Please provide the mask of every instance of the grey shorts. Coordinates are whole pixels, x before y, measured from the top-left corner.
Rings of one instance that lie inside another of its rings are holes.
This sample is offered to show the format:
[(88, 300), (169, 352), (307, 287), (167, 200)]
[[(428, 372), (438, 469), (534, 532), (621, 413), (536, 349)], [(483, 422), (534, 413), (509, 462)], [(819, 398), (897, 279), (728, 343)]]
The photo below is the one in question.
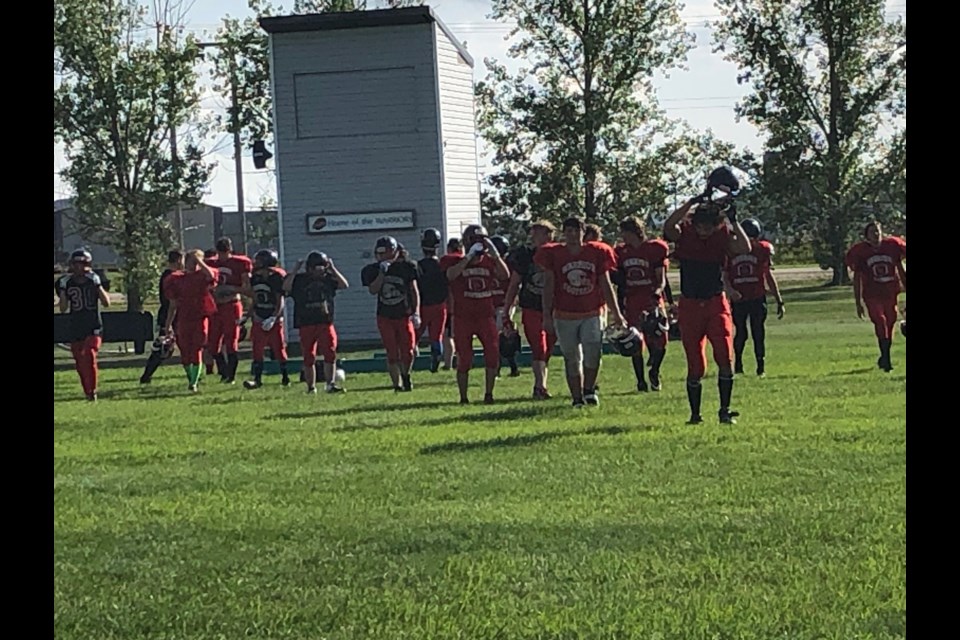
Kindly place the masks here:
[(582, 319), (553, 319), (559, 345), (564, 356), (567, 371), (571, 374), (578, 372), (583, 367), (590, 369), (599, 369), (601, 358), (603, 338), (600, 315)]

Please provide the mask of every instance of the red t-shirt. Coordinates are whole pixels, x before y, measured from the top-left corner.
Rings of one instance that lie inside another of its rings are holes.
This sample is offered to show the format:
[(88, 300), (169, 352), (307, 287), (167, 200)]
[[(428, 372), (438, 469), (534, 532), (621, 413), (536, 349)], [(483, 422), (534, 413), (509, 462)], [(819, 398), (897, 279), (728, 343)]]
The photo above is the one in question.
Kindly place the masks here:
[(876, 247), (863, 240), (851, 247), (846, 256), (846, 266), (861, 274), (862, 288), (863, 299), (871, 299), (895, 297), (900, 291), (900, 283), (897, 267), (906, 257), (906, 243), (901, 237), (888, 236)]
[(203, 271), (199, 270), (188, 273), (183, 272), (171, 274), (165, 282), (166, 296), (177, 303), (177, 318), (193, 320), (214, 315), (216, 311), (216, 304), (212, 294), (212, 290), (219, 274), (217, 269), (213, 269), (214, 281), (209, 280)]
[(602, 243), (585, 242), (577, 254), (573, 254), (566, 245), (550, 243), (538, 249), (534, 256), (534, 262), (546, 271), (551, 271), (554, 275), (554, 292), (553, 309), (556, 317), (578, 318), (599, 315), (605, 304), (603, 292), (600, 286), (600, 278), (616, 267), (617, 260), (612, 248)]
[(207, 265), (216, 268), (220, 273), (220, 282), (217, 284), (224, 284), (238, 287), (242, 285), (242, 274), (250, 275), (253, 270), (253, 262), (247, 256), (234, 254), (225, 260), (220, 260), (219, 257), (205, 261)]
[(742, 296), (743, 300), (752, 300), (763, 298), (766, 292), (765, 282), (770, 270), (774, 250), (772, 245), (764, 240), (752, 240), (750, 253), (729, 257), (727, 265), (727, 275), (732, 287)]
[[(495, 275), (495, 263), (489, 255), (482, 255), (463, 270), (460, 276), (449, 282), (449, 288), (453, 303), (453, 314), (465, 317), (480, 316), (494, 317), (494, 292), (498, 285)], [(445, 274), (450, 268), (463, 260), (464, 256), (455, 254), (446, 254), (440, 260), (440, 268)]]
[(661, 239), (650, 239), (638, 246), (624, 245), (618, 245), (615, 250), (617, 258), (617, 265), (622, 274), (623, 288), (628, 305), (635, 300), (645, 303), (659, 304), (659, 296), (654, 296), (654, 291), (663, 283), (654, 277), (657, 268), (667, 269), (669, 264), (668, 256), (670, 251), (668, 244)]

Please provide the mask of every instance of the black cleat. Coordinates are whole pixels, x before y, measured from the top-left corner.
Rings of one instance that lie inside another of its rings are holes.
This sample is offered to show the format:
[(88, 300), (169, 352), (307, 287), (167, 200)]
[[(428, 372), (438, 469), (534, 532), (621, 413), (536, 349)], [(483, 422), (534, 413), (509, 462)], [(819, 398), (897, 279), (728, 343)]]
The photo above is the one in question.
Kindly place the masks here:
[(483, 402), (486, 405), (490, 405), (494, 404), (494, 398), (492, 394), (485, 394)]
[(290, 379), (288, 375), (284, 375), (281, 380), (281, 385), (284, 387), (289, 387), (291, 383)]
[(640, 392), (647, 392), (649, 389), (647, 384), (645, 381), (641, 381), (637, 383), (637, 391)]
[(463, 397), (461, 399), (460, 397), (459, 404), (462, 405), (466, 405), (470, 404), (469, 398)]
[(739, 412), (721, 409), (718, 414), (719, 416), (719, 421), (724, 424), (737, 424), (735, 418), (739, 416)]
[(402, 392), (408, 392), (412, 391), (412, 382), (410, 376), (402, 376)]
[(244, 388), (252, 390), (253, 389), (257, 389), (262, 386), (262, 382), (255, 380), (248, 380), (243, 383)]
[(656, 392), (661, 391), (662, 387), (659, 375), (659, 372), (650, 371), (650, 389)]
[(326, 392), (331, 394), (340, 393), (344, 393), (345, 389), (334, 384), (329, 384), (327, 387)]
[(704, 421), (702, 416), (698, 415), (691, 415), (690, 419), (687, 421), (686, 425), (693, 425), (702, 424)]

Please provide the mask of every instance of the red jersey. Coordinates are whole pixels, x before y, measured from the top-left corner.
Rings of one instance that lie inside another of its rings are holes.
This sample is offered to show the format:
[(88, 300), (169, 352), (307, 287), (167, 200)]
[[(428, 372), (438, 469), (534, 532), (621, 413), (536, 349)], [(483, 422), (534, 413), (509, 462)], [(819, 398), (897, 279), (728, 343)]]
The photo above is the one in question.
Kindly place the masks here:
[(509, 286), (509, 279), (505, 280), (500, 280), (495, 277), (494, 279), (495, 283), (492, 297), (494, 309), (504, 307), (505, 303), (505, 297), (506, 291)]
[(546, 271), (554, 273), (554, 293), (553, 308), (556, 316), (560, 318), (577, 318), (598, 315), (606, 303), (600, 285), (601, 277), (616, 267), (617, 259), (612, 248), (605, 244), (594, 242), (588, 242), (583, 244), (579, 252), (574, 255), (566, 245), (550, 243), (539, 248), (534, 256), (534, 262)]
[(624, 245), (618, 245), (615, 250), (617, 258), (617, 265), (622, 274), (623, 289), (627, 300), (635, 299), (659, 304), (660, 295), (654, 295), (654, 291), (662, 285), (662, 280), (656, 278), (656, 269), (660, 268), (667, 270), (669, 263), (668, 257), (670, 250), (668, 244), (661, 239), (650, 239), (638, 246)]
[[(453, 303), (453, 313), (457, 315), (478, 317), (483, 316), (494, 317), (494, 292), (498, 286), (495, 274), (495, 263), (491, 257), (484, 254), (464, 269), (460, 276), (449, 282), (449, 288)], [(440, 267), (444, 274), (451, 268), (463, 260), (465, 256), (454, 254), (446, 254), (440, 260)]]
[(709, 299), (723, 292), (722, 271), (726, 264), (729, 253), (730, 229), (724, 224), (705, 239), (701, 239), (695, 231), (691, 222), (687, 221), (680, 226), (680, 236), (677, 241), (674, 255), (680, 262), (681, 295), (686, 298), (699, 299)]
[(253, 262), (247, 256), (234, 254), (229, 257), (225, 261), (218, 258), (205, 261), (207, 265), (218, 269), (221, 275), (221, 280), (218, 284), (224, 284), (238, 287), (242, 285), (242, 274), (250, 275), (253, 270)]
[(186, 273), (182, 272), (171, 274), (165, 282), (167, 298), (177, 302), (177, 318), (194, 319), (212, 316), (217, 312), (216, 304), (212, 294), (212, 290), (219, 275), (217, 269), (213, 269), (214, 280), (210, 281), (202, 270)]
[(753, 300), (763, 298), (766, 293), (765, 281), (770, 271), (774, 250), (772, 245), (764, 240), (752, 240), (750, 253), (729, 257), (727, 265), (727, 273), (731, 286), (742, 296), (743, 300)]
[(900, 237), (888, 236), (876, 247), (865, 241), (856, 244), (847, 252), (846, 265), (854, 271), (861, 274), (863, 299), (871, 299), (895, 297), (900, 291), (900, 284), (897, 267), (906, 257), (906, 242)]

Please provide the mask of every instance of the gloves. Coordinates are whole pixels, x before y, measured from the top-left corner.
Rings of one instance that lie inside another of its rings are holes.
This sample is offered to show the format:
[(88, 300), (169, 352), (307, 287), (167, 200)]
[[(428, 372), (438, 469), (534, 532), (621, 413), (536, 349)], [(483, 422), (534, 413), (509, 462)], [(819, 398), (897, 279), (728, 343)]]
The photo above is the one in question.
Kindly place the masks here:
[(479, 242), (472, 245), (467, 255), (472, 258), (476, 256), (480, 255), (485, 252), (486, 246), (482, 243)]
[(421, 326), (421, 317), (417, 312), (411, 315), (411, 319), (414, 329), (419, 329)]
[(777, 317), (778, 319), (782, 319), (784, 315), (785, 306), (783, 301), (782, 300), (777, 302)]
[(386, 273), (390, 267), (392, 263), (391, 261), (386, 260), (381, 262), (380, 262), (379, 266), (382, 273)]
[(262, 327), (263, 331), (268, 332), (272, 329), (278, 319), (274, 315), (262, 321)]

